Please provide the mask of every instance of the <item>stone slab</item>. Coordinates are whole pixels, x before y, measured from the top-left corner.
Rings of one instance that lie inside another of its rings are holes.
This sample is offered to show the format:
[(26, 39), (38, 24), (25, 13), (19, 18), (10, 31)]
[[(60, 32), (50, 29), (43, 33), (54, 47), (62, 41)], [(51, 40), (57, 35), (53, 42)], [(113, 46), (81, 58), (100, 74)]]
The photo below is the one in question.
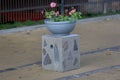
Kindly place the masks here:
[(42, 36), (42, 66), (44, 69), (51, 70), (55, 71), (62, 72), (78, 68), (80, 68), (80, 43), (79, 45), (80, 41), (80, 36), (76, 34), (72, 34), (70, 35), (64, 36), (50, 35), (46, 35)]

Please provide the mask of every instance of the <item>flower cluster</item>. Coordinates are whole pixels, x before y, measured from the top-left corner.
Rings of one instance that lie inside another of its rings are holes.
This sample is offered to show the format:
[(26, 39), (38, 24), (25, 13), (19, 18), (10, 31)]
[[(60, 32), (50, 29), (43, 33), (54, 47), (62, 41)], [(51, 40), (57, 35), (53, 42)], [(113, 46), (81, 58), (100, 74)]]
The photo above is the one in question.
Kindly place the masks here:
[[(45, 11), (45, 16), (47, 19), (51, 19), (49, 20), (55, 22), (66, 21), (72, 21), (70, 22), (75, 21), (81, 18), (82, 16), (81, 17), (81, 12), (76, 12), (76, 10), (73, 6), (71, 9), (72, 10), (65, 9), (64, 14), (60, 14), (60, 12), (58, 11), (54, 11), (54, 10), (47, 12), (49, 11)], [(53, 2), (52, 3), (51, 1), (50, 6), (52, 9), (56, 7), (57, 5), (57, 3)]]

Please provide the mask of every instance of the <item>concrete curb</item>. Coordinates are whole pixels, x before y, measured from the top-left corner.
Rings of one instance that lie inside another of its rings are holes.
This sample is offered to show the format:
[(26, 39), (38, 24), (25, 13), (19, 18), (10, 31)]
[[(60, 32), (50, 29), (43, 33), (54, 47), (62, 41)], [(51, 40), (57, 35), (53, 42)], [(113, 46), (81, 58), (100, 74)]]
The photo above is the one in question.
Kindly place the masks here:
[(92, 22), (105, 20), (114, 19), (120, 19), (120, 14), (118, 14), (116, 15), (104, 16), (100, 17), (90, 18), (79, 20), (78, 23), (81, 23), (79, 24), (84, 23)]
[[(28, 26), (26, 26), (18, 28), (8, 29), (4, 30), (0, 30), (0, 34), (6, 34), (18, 32), (26, 31), (30, 30), (34, 30), (39, 29), (45, 27), (44, 23), (43, 25), (38, 25), (26, 27)], [(79, 24), (91, 22), (97, 21), (101, 21), (107, 19), (114, 19), (112, 18), (118, 19), (116, 18), (120, 19), (120, 14), (116, 15), (104, 16), (100, 17), (90, 18), (79, 20), (77, 23)]]
[(77, 78), (81, 78), (81, 77), (90, 75), (98, 73), (112, 70), (117, 69), (119, 69), (120, 67), (120, 65), (113, 65), (115, 66), (111, 66), (98, 69), (86, 72), (78, 74), (67, 76), (56, 79), (54, 80), (72, 80)]
[(26, 26), (18, 28), (7, 29), (5, 30), (0, 30), (0, 34), (7, 34), (12, 33), (25, 31), (34, 30), (45, 27), (45, 25), (37, 25), (33, 26), (28, 26), (30, 27)]

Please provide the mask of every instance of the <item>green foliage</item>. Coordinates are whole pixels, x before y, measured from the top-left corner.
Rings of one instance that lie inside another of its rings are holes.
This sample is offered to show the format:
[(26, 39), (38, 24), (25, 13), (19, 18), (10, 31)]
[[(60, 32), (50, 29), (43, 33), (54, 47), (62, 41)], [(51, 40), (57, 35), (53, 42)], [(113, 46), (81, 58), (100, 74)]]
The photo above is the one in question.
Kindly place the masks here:
[(74, 21), (82, 18), (81, 13), (82, 12), (75, 12), (71, 15), (64, 15), (60, 14), (56, 16), (55, 15), (55, 11), (49, 11), (51, 12), (46, 12), (45, 15), (47, 19), (51, 19), (49, 20), (54, 22), (67, 21)]
[(28, 20), (29, 21), (22, 22), (18, 22), (10, 23), (0, 24), (0, 30), (5, 29), (15, 28), (18, 27), (29, 26), (39, 24), (44, 24), (44, 21), (42, 20), (38, 21), (34, 21)]
[(19, 27), (23, 26), (22, 22), (15, 22), (11, 25), (14, 27), (18, 27), (19, 25)]
[(0, 31), (2, 29), (6, 29), (15, 28), (19, 26), (19, 27), (23, 26), (22, 22), (16, 22), (12, 23), (0, 24)]
[(23, 25), (28, 26), (37, 24), (37, 22), (29, 20), (27, 20), (27, 21), (23, 23)]
[(81, 13), (82, 12), (76, 12), (72, 14), (70, 18), (70, 21), (73, 21), (78, 20), (82, 18)]
[(49, 19), (54, 22), (67, 21), (69, 20), (69, 17), (67, 16), (61, 15), (57, 15), (59, 16), (54, 16), (53, 18)]
[(46, 12), (45, 14), (46, 18), (50, 18), (54, 17), (54, 15), (55, 11), (49, 11), (51, 12)]

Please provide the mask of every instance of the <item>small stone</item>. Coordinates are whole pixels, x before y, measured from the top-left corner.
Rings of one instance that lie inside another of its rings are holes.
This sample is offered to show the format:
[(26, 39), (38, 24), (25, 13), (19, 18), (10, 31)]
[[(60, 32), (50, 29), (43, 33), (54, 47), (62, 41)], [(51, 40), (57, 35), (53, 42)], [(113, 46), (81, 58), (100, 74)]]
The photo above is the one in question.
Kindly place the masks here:
[(21, 79), (23, 77), (20, 76), (17, 78)]
[(100, 48), (97, 48), (97, 50), (100, 50)]
[(109, 18), (104, 19), (107, 21), (108, 21), (111, 19)]
[(5, 36), (1, 36), (2, 39), (6, 39), (6, 37)]
[(81, 76), (77, 75), (72, 75), (76, 78), (79, 78)]
[(120, 71), (120, 69), (117, 70)]
[(91, 74), (86, 74), (86, 76), (89, 76)]
[(120, 20), (120, 18), (117, 19)]
[(106, 55), (112, 55), (112, 51), (111, 51), (108, 49), (106, 53)]
[(106, 55), (113, 55), (110, 53), (106, 53)]
[(26, 34), (29, 35), (30, 35), (30, 31), (27, 31)]

